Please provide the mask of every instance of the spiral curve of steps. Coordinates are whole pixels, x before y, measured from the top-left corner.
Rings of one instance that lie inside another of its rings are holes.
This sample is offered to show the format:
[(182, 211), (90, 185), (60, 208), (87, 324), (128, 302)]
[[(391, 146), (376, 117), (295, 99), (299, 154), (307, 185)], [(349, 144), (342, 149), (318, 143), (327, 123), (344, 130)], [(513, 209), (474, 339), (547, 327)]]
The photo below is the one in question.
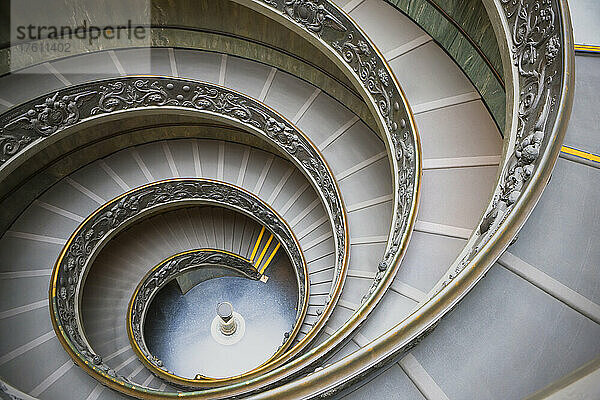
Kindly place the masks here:
[[(112, 399), (129, 398), (100, 384), (74, 365), (56, 337), (48, 312), (47, 292), (52, 268), (63, 247), (77, 226), (102, 204), (134, 188), (160, 180), (185, 177), (201, 177), (234, 184), (256, 195), (275, 209), (290, 226), (298, 240), (307, 263), (310, 285), (309, 308), (295, 343), (302, 339), (321, 314), (334, 279), (334, 246), (326, 210), (305, 177), (291, 162), (265, 149), (227, 139), (226, 132), (215, 138), (202, 138), (202, 127), (186, 127), (188, 139), (153, 140), (121, 149), (65, 176), (30, 204), (0, 239), (1, 334), (0, 375), (9, 384), (35, 399)], [(419, 213), (405, 258), (390, 287), (367, 320), (326, 363), (331, 365), (375, 340), (422, 305), (464, 247), (486, 209), (497, 175), (503, 149), (503, 138), (473, 85), (437, 43), (410, 19), (381, 0), (339, 2), (381, 51), (405, 92), (417, 124), (422, 144), (423, 171)], [(393, 205), (391, 170), (383, 140), (358, 116), (324, 91), (293, 75), (264, 64), (225, 54), (169, 47), (152, 49), (151, 69), (141, 61), (141, 49), (124, 49), (95, 52), (37, 65), (30, 69), (49, 69), (52, 73), (0, 76), (1, 95), (15, 105), (74, 84), (122, 76), (171, 76), (218, 84), (256, 99), (287, 118), (315, 144), (335, 176), (347, 213), (349, 233), (349, 264), (342, 294), (313, 348), (336, 332), (357, 311), (378, 272), (378, 265), (387, 244)], [(222, 236), (203, 243), (193, 229), (209, 219), (197, 209), (167, 213), (149, 220), (147, 235), (124, 235), (92, 269), (86, 289), (92, 294), (83, 301), (86, 330), (94, 348), (118, 374), (139, 385), (175, 395), (182, 389), (167, 384), (146, 369), (130, 348), (123, 317), (133, 290), (150, 267), (173, 254), (207, 246), (232, 251), (256, 237), (256, 230), (246, 237), (222, 226)], [(350, 398), (382, 398), (394, 392), (401, 399), (448, 399), (411, 353), (356, 391), (343, 394)], [(239, 253), (248, 258), (251, 245)], [(528, 393), (541, 388), (536, 386), (520, 390)]]

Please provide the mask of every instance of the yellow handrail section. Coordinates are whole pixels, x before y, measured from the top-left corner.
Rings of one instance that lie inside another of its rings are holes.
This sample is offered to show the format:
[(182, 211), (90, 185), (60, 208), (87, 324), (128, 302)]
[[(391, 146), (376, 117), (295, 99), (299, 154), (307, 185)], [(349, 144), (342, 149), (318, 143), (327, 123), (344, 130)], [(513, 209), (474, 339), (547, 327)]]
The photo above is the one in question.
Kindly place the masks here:
[(561, 153), (570, 155), (590, 161), (598, 163), (600, 163), (600, 155), (584, 151), (568, 146), (562, 146), (561, 151)]

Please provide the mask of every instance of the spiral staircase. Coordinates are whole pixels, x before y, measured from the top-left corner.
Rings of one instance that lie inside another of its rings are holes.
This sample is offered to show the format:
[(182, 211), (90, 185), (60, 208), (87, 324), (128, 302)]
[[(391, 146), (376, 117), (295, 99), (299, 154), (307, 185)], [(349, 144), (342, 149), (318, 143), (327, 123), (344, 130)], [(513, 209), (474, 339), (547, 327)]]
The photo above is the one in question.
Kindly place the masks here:
[[(197, 399), (262, 398), (436, 399), (599, 398), (600, 322), (598, 227), (598, 122), (598, 58), (574, 52), (569, 10), (565, 0), (531, 1), (475, 0), (463, 10), (477, 10), (488, 48), (480, 44), (439, 2), (287, 0), (151, 1), (151, 42), (146, 48), (123, 42), (78, 48), (69, 57), (39, 54), (29, 59), (9, 60), (9, 44), (2, 51), (5, 74), (0, 77), (0, 209), (3, 235), (0, 240), (0, 399)], [(232, 337), (223, 332), (225, 320), (213, 311), (220, 300), (232, 303), (238, 331)], [(74, 17), (107, 11), (74, 7)], [(113, 4), (110, 13), (127, 12), (126, 4)], [(453, 42), (439, 39), (450, 32), (459, 35)]]

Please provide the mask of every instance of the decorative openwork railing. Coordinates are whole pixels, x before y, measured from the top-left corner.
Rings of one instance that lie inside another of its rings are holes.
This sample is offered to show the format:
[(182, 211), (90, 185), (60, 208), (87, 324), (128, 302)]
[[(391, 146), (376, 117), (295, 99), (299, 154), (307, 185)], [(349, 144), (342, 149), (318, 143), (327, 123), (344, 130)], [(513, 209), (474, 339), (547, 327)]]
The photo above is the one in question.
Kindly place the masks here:
[[(193, 397), (229, 397), (258, 390), (293, 379), (295, 375), (314, 368), (346, 342), (376, 306), (393, 280), (406, 249), (416, 215), (420, 183), (420, 147), (414, 121), (404, 95), (383, 57), (353, 21), (329, 1), (271, 1), (264, 2), (241, 1), (289, 25), (319, 47), (346, 72), (377, 119), (380, 133), (387, 147), (392, 170), (394, 203), (389, 239), (375, 278), (359, 309), (336, 334), (317, 347), (289, 363), (285, 363), (309, 343), (327, 320), (341, 292), (348, 252), (348, 238), (343, 208), (336, 185), (329, 170), (312, 145), (289, 123), (262, 105), (235, 93), (213, 85), (158, 78), (124, 78), (66, 89), (45, 98), (36, 100), (3, 115), (0, 125), (0, 142), (3, 152), (0, 156), (0, 178), (11, 173), (13, 168), (37, 150), (42, 149), (46, 138), (65, 135), (80, 123), (129, 110), (168, 108), (197, 111), (238, 124), (265, 137), (298, 165), (305, 172), (322, 197), (332, 223), (336, 253), (336, 284), (332, 286), (329, 303), (307, 338), (270, 366), (276, 369), (262, 375), (256, 374), (227, 387), (184, 394)], [(80, 365), (101, 381), (122, 392), (139, 397), (155, 398), (171, 395), (130, 384), (95, 366), (93, 353), (84, 347), (80, 352), (68, 340), (64, 346), (78, 357), (85, 359)], [(66, 332), (57, 327), (59, 334)]]
[[(429, 294), (428, 299), (411, 315), (368, 345), (341, 360), (314, 373), (261, 394), (261, 398), (293, 399), (302, 398), (330, 397), (396, 359), (416, 345), (474, 286), (485, 274), (515, 237), (540, 197), (549, 179), (560, 149), (571, 111), (574, 81), (573, 39), (568, 7), (565, 0), (483, 0), (492, 20), (503, 58), (507, 91), (507, 119), (504, 151), (499, 177), (490, 202), (479, 224), (464, 249), (443, 278)], [(308, 0), (288, 3), (317, 4), (328, 9), (323, 3)]]
[[(227, 269), (236, 276), (240, 276), (257, 281), (263, 276), (250, 261), (239, 255), (216, 249), (196, 249), (177, 254), (161, 262), (149, 271), (138, 285), (130, 301), (127, 313), (127, 330), (130, 342), (135, 352), (142, 361), (152, 372), (167, 379), (168, 375), (177, 375), (167, 369), (162, 361), (151, 353), (145, 341), (144, 332), (145, 319), (150, 305), (158, 292), (170, 282), (180, 276), (190, 271), (207, 267), (215, 267)], [(306, 309), (307, 302), (303, 302), (305, 307), (298, 307), (296, 322), (291, 332), (286, 332), (281, 350), (286, 348), (297, 332), (303, 315), (302, 309)], [(308, 299), (308, 286), (303, 283), (305, 290), (301, 295), (299, 291), (300, 299)], [(295, 242), (293, 236), (291, 242)], [(307, 274), (303, 270), (305, 278)]]
[[(289, 398), (329, 396), (376, 370), (411, 348), (446, 314), (459, 302), (486, 272), (512, 240), (530, 213), (548, 180), (559, 150), (571, 107), (573, 79), (572, 42), (568, 11), (565, 0), (484, 0), (492, 19), (504, 58), (507, 93), (507, 128), (505, 134), (505, 150), (498, 181), (491, 202), (463, 252), (419, 309), (384, 335), (341, 361), (309, 374), (326, 357), (342, 345), (369, 315), (393, 279), (405, 250), (416, 213), (419, 187), (420, 161), (418, 136), (404, 96), (383, 58), (357, 26), (334, 5), (327, 0), (235, 0), (284, 24), (302, 35), (339, 65), (361, 93), (378, 121), (381, 135), (387, 145), (394, 174), (394, 215), (386, 253), (370, 292), (355, 315), (336, 333), (320, 345), (293, 360), (249, 381), (211, 390), (184, 393), (177, 397), (198, 398), (222, 398), (245, 394), (268, 388), (260, 397)], [(209, 96), (208, 102), (184, 104), (192, 98), (178, 80), (171, 88), (159, 85), (166, 80), (148, 78), (150, 88), (155, 80), (162, 90), (155, 93), (131, 98), (118, 86), (107, 89), (118, 95), (88, 93), (90, 87), (62, 91), (44, 102), (34, 103), (5, 115), (1, 125), (2, 162), (8, 162), (30, 146), (87, 118), (134, 108), (170, 107), (194, 109), (198, 104), (204, 112), (219, 114), (219, 108), (229, 100)], [(261, 126), (253, 126), (244, 107), (234, 107), (227, 117), (255, 130), (263, 128), (269, 138), (285, 150), (285, 154), (295, 153), (294, 128), (280, 117), (260, 118)], [(176, 396), (121, 383), (112, 387), (132, 395), (149, 398), (172, 397)], [(26, 135), (13, 135), (16, 131), (36, 134), (33, 138)], [(96, 99), (95, 114), (87, 102)], [(269, 115), (269, 110), (257, 104), (256, 108)], [(313, 180), (318, 180), (318, 173), (309, 169)], [(333, 180), (326, 187), (336, 187)]]
[[(414, 122), (400, 88), (382, 56), (354, 22), (329, 0), (235, 0), (289, 27), (322, 51), (342, 69), (361, 94), (377, 119), (381, 135), (387, 146), (394, 179), (394, 211), (387, 248), (369, 294), (352, 318), (322, 344), (286, 363), (274, 364), (274, 369), (245, 381), (214, 389), (181, 393), (163, 393), (107, 378), (102, 381), (127, 394), (147, 398), (177, 397), (192, 398), (225, 398), (263, 391), (259, 398), (303, 398), (331, 396), (407, 351), (432, 329), (468, 292), (483, 276), (516, 235), (543, 191), (559, 151), (572, 103), (573, 71), (571, 27), (565, 0), (483, 0), (492, 20), (504, 59), (507, 94), (507, 118), (504, 153), (499, 176), (492, 198), (477, 228), (460, 256), (417, 311), (373, 342), (338, 362), (315, 371), (325, 359), (348, 340), (377, 304), (393, 279), (406, 248), (416, 213), (420, 181), (420, 161), (419, 142)], [(48, 137), (64, 131), (83, 120), (135, 108), (169, 107), (202, 111), (240, 124), (254, 131), (261, 132), (290, 157), (294, 157), (299, 145), (312, 148), (289, 123), (260, 104), (254, 104), (248, 115), (246, 103), (232, 107), (228, 97), (213, 96), (213, 90), (223, 95), (224, 89), (208, 87), (201, 102), (192, 101), (193, 86), (174, 80), (163, 86), (168, 80), (148, 78), (142, 89), (151, 91), (154, 82), (161, 88), (155, 94), (139, 94), (131, 98), (118, 82), (134, 83), (133, 79), (116, 80), (104, 89), (85, 87), (64, 90), (44, 101), (35, 102), (5, 114), (0, 125), (3, 154), (1, 161), (6, 164)], [(327, 171), (326, 166), (313, 167), (311, 156), (296, 163), (306, 169), (321, 194), (338, 193), (334, 181), (321, 182), (319, 171)], [(343, 225), (337, 221), (345, 221), (341, 201), (326, 204), (335, 229)], [(340, 244), (347, 251), (347, 232), (335, 230), (337, 261), (341, 261)], [(345, 274), (337, 263), (338, 276)], [(252, 123), (254, 116), (259, 122), (258, 126)], [(223, 115), (223, 108), (232, 113)]]
[[(63, 90), (45, 99), (39, 99), (4, 115), (2, 137), (6, 152), (0, 159), (7, 166), (5, 173), (11, 173), (10, 162), (36, 147), (42, 147), (45, 138), (66, 133), (80, 122), (107, 115), (133, 109), (176, 108), (198, 111), (232, 121), (264, 136), (305, 171), (323, 198), (332, 223), (336, 253), (336, 283), (332, 288), (327, 306), (307, 337), (289, 351), (272, 366), (278, 368), (267, 374), (255, 374), (251, 385), (238, 383), (223, 388), (188, 394), (209, 397), (246, 393), (288, 380), (301, 371), (313, 368), (347, 341), (378, 303), (393, 280), (407, 246), (416, 215), (420, 182), (420, 147), (414, 121), (403, 93), (385, 60), (353, 21), (329, 2), (300, 1), (270, 2), (265, 10), (263, 3), (244, 2), (270, 14), (274, 5), (285, 22), (325, 50), (353, 81), (377, 119), (381, 135), (387, 147), (393, 176), (394, 205), (387, 247), (375, 278), (360, 308), (338, 333), (317, 348), (300, 357), (295, 365), (285, 364), (312, 340), (327, 320), (340, 294), (345, 274), (348, 244), (345, 216), (335, 181), (311, 144), (289, 123), (265, 107), (236, 93), (206, 84), (187, 84), (181, 81), (151, 78), (134, 80), (126, 78)], [(95, 370), (92, 363), (82, 366), (94, 375), (100, 373), (102, 381), (121, 391), (136, 396), (153, 397), (165, 395), (119, 382)], [(5, 169), (0, 166), (0, 178)]]
[[(285, 334), (281, 348), (270, 359), (275, 359), (289, 347), (299, 331), (308, 307), (309, 288), (307, 267), (299, 245), (291, 230), (283, 219), (265, 203), (247, 191), (229, 184), (203, 179), (172, 180), (148, 185), (132, 191), (104, 206), (105, 213), (100, 212), (94, 220), (106, 221), (102, 215), (113, 212), (115, 204), (129, 205), (135, 203), (127, 220), (133, 220), (135, 213), (145, 213), (150, 206), (154, 208), (191, 202), (209, 203), (230, 208), (250, 216), (271, 232), (282, 246), (288, 256), (296, 274), (299, 293), (295, 325)], [(259, 280), (263, 277), (255, 265), (242, 257), (222, 250), (212, 249), (197, 249), (173, 256), (151, 269), (138, 285), (132, 297), (127, 314), (127, 329), (132, 347), (143, 363), (156, 375), (175, 384), (194, 386), (199, 379), (188, 379), (178, 376), (167, 370), (160, 360), (153, 356), (147, 347), (143, 335), (144, 316), (152, 300), (158, 291), (171, 280), (190, 270), (205, 266), (218, 266), (235, 270), (240, 274), (254, 280)], [(95, 223), (91, 220), (79, 228), (85, 230), (85, 225), (91, 225)], [(62, 299), (57, 302), (60, 308)]]
[[(420, 154), (417, 134), (402, 92), (382, 57), (356, 25), (328, 0), (236, 0), (290, 27), (323, 51), (342, 68), (364, 97), (378, 121), (381, 134), (388, 148), (394, 173), (395, 211), (386, 254), (368, 297), (353, 318), (325, 342), (307, 353), (251, 381), (210, 390), (182, 393), (179, 398), (223, 398), (269, 388), (260, 398), (327, 397), (369, 374), (410, 349), (448, 313), (482, 277), (516, 235), (542, 193), (556, 159), (569, 116), (573, 90), (572, 40), (568, 9), (565, 0), (484, 0), (503, 51), (507, 92), (507, 118), (504, 155), (499, 178), (490, 203), (473, 235), (460, 256), (417, 311), (379, 338), (341, 361), (309, 374), (325, 356), (338, 348), (367, 317), (391, 282), (405, 249), (416, 212), (419, 183)], [(94, 115), (85, 103), (97, 95), (80, 88), (75, 91), (65, 90), (43, 102), (5, 114), (1, 126), (2, 163), (6, 163), (37, 142)], [(186, 95), (181, 91), (174, 97), (162, 97), (158, 95), (139, 96), (131, 103), (115, 100), (98, 102), (98, 115), (133, 108), (162, 106), (181, 107)], [(176, 397), (172, 395), (121, 383), (112, 387), (132, 395), (149, 398)], [(283, 119), (274, 118), (270, 139), (275, 140), (289, 126)], [(236, 109), (229, 117), (245, 124), (246, 113)], [(35, 137), (12, 134), (26, 126)], [(295, 148), (286, 135), (280, 146), (288, 150)]]
[[(329, 168), (314, 145), (299, 131), (285, 119), (259, 102), (227, 89), (207, 83), (156, 77), (141, 78), (137, 77), (102, 81), (68, 88), (17, 107), (0, 117), (2, 151), (0, 173), (8, 175), (14, 170), (13, 165), (43, 149), (47, 139), (67, 135), (79, 125), (106, 116), (113, 116), (127, 111), (154, 110), (162, 108), (193, 112), (233, 123), (265, 139), (287, 157), (304, 173), (321, 198), (330, 220), (335, 250), (335, 274), (326, 305), (318, 319), (306, 336), (284, 354), (257, 370), (256, 374), (276, 364), (280, 365), (311, 343), (327, 321), (340, 295), (346, 273), (348, 252), (348, 231), (345, 212), (338, 187)], [(63, 254), (54, 271), (51, 293), (55, 328), (65, 348), (85, 370), (106, 383), (129, 393), (140, 393), (148, 390), (128, 383), (116, 375), (109, 367), (102, 365), (100, 356), (94, 354), (86, 340), (77, 313), (79, 288), (86, 275), (86, 269), (106, 239), (117, 232), (120, 219), (129, 218), (127, 213), (140, 209), (139, 198), (127, 199), (121, 198), (102, 218), (102, 229), (76, 232), (69, 242), (78, 244), (84, 253), (65, 259)], [(215, 386), (217, 380), (210, 381), (194, 380), (192, 387)], [(59, 274), (67, 274), (64, 279), (59, 279)], [(169, 189), (162, 196), (172, 195)], [(94, 219), (99, 211), (90, 217)]]
[[(203, 179), (174, 179), (146, 185), (126, 193), (103, 205), (79, 226), (66, 245), (57, 262), (51, 281), (51, 306), (53, 323), (62, 343), (78, 362), (92, 362), (95, 368), (116, 380), (127, 381), (103, 362), (101, 356), (95, 353), (85, 337), (79, 306), (86, 275), (95, 257), (108, 241), (118, 233), (143, 218), (166, 209), (191, 204), (208, 204), (227, 207), (242, 213), (254, 219), (273, 233), (288, 255), (296, 274), (299, 291), (297, 321), (290, 334), (295, 336), (308, 307), (308, 272), (300, 247), (291, 230), (281, 218), (267, 205), (246, 191), (224, 183)], [(145, 279), (143, 283), (154, 286), (146, 286), (140, 296), (139, 288), (128, 328), (132, 335), (132, 345), (146, 366), (154, 373), (177, 384), (193, 385), (195, 381), (173, 375), (156, 362), (145, 346), (141, 335), (142, 313), (157, 290), (188, 267), (193, 267), (200, 262), (207, 264), (237, 260), (236, 266), (243, 269), (245, 265), (238, 260), (221, 252), (205, 253), (191, 260), (185, 257), (153, 271), (152, 279)], [(249, 276), (261, 275), (250, 270), (246, 269)], [(197, 261), (188, 266), (184, 261)]]

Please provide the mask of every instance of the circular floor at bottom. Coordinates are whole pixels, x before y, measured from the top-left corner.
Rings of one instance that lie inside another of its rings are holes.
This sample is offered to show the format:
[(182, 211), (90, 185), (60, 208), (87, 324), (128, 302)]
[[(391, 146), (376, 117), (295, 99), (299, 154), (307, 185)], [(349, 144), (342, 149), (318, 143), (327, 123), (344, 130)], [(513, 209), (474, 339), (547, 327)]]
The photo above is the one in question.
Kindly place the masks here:
[[(272, 357), (284, 340), (284, 334), (291, 331), (296, 319), (297, 300), (298, 292), (295, 276), (284, 268), (272, 268), (268, 283), (230, 276), (215, 278), (202, 282), (183, 294), (175, 280), (166, 285), (151, 302), (145, 321), (144, 332), (146, 343), (151, 353), (163, 361), (165, 367), (177, 375), (188, 378), (192, 378), (199, 374), (206, 377), (217, 378), (231, 377), (251, 370), (259, 366)], [(224, 301), (230, 302), (236, 312), (243, 317), (245, 324), (245, 331), (241, 340), (232, 345), (219, 344), (211, 334), (211, 324), (216, 315), (216, 305)]]

